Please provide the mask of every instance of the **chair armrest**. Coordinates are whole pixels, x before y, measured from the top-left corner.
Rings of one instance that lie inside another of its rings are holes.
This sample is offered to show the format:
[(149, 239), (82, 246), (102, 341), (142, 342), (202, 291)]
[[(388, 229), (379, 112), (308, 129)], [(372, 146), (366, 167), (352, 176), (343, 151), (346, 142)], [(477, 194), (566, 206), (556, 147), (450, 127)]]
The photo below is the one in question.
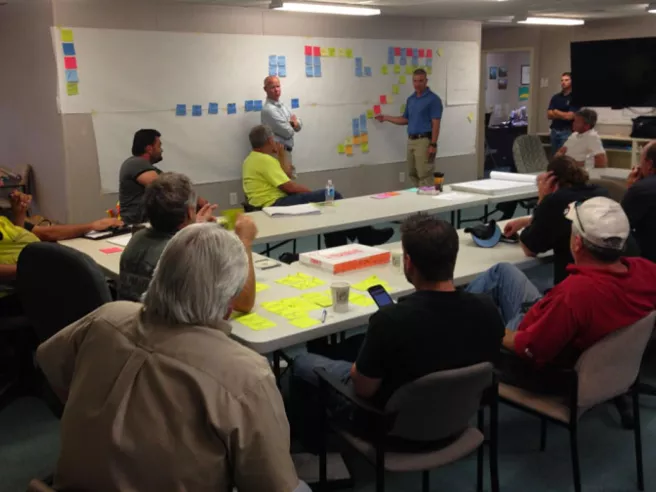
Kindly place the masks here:
[(355, 390), (352, 386), (348, 386), (344, 384), (337, 378), (326, 372), (325, 368), (316, 368), (314, 371), (319, 379), (321, 391), (333, 391), (351, 402), (361, 410), (380, 416), (384, 416), (386, 414), (382, 410), (374, 405), (370, 402), (356, 394)]

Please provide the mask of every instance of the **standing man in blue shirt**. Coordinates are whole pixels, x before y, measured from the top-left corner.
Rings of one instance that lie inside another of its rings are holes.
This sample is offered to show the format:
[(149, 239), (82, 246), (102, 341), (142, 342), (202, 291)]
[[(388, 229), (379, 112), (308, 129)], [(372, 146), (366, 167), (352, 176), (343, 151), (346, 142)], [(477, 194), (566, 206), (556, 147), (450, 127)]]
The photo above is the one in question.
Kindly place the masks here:
[(551, 100), (548, 109), (547, 115), (549, 120), (551, 120), (550, 132), (551, 148), (553, 154), (555, 155), (565, 143), (572, 133), (572, 126), (575, 113), (577, 109), (572, 106), (572, 82), (571, 73), (566, 72), (561, 75), (561, 85), (562, 91), (554, 95)]
[(443, 109), (443, 105), (439, 96), (431, 91), (427, 84), (428, 80), (426, 70), (418, 69), (413, 72), (413, 84), (415, 91), (407, 100), (405, 111), (402, 116), (377, 115), (376, 119), (381, 122), (387, 121), (399, 125), (408, 125), (407, 161), (408, 165), (408, 174), (414, 186), (433, 186), (433, 173)]
[(267, 95), (267, 98), (261, 113), (261, 124), (270, 127), (274, 134), (274, 139), (284, 147), (285, 162), (283, 163), (283, 169), (290, 178), (295, 177), (296, 171), (292, 161), (292, 153), (294, 145), (294, 135), (301, 131), (302, 125), (300, 120), (280, 101), (281, 91), (281, 87), (279, 78), (275, 76), (270, 76), (264, 79), (264, 89)]

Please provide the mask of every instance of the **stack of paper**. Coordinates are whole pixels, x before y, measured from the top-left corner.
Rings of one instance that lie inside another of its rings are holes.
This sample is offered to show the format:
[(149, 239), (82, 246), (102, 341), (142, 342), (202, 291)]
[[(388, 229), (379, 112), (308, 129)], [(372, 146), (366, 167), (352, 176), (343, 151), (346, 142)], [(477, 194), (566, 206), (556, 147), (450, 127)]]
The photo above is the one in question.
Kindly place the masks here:
[(492, 171), (490, 175), (490, 179), (486, 179), (468, 182), (452, 184), (451, 189), (488, 195), (494, 195), (512, 192), (530, 192), (537, 191), (537, 175), (510, 173)]
[(391, 255), (389, 251), (358, 244), (350, 244), (348, 245), (300, 254), (299, 259), (300, 263), (316, 267), (330, 272), (334, 274), (356, 270), (373, 266), (386, 264), (390, 262)]
[(119, 246), (126, 247), (131, 239), (132, 235), (133, 234), (126, 234), (124, 235), (118, 236), (107, 239), (108, 242)]
[(295, 216), (317, 214), (321, 213), (319, 209), (312, 204), (304, 204), (302, 205), (298, 205), (282, 207), (264, 207), (263, 210), (265, 213), (271, 217), (278, 216)]

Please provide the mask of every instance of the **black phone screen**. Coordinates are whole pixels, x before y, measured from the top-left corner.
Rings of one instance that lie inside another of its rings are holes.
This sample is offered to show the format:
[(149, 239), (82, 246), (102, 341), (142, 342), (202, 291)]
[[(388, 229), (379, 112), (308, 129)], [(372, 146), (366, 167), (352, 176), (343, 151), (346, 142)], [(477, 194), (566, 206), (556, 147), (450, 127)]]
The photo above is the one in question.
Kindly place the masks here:
[(375, 302), (379, 308), (387, 305), (395, 303), (390, 295), (382, 285), (377, 285), (369, 288), (368, 291), (372, 298)]

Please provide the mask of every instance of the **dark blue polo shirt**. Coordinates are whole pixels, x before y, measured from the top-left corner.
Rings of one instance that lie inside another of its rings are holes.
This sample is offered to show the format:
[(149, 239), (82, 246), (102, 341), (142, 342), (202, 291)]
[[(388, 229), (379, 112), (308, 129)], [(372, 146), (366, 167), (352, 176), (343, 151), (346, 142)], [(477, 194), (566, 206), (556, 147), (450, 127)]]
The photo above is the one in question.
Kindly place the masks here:
[(443, 105), (439, 96), (433, 92), (427, 87), (425, 91), (418, 97), (415, 91), (407, 100), (403, 118), (408, 119), (408, 134), (412, 135), (432, 132), (432, 119), (442, 119)]
[[(574, 112), (579, 109), (572, 106), (572, 93), (565, 95), (561, 92), (559, 92), (552, 97), (548, 109), (551, 110), (556, 110), (564, 112)], [(557, 130), (572, 130), (572, 120), (553, 119), (550, 128)]]

